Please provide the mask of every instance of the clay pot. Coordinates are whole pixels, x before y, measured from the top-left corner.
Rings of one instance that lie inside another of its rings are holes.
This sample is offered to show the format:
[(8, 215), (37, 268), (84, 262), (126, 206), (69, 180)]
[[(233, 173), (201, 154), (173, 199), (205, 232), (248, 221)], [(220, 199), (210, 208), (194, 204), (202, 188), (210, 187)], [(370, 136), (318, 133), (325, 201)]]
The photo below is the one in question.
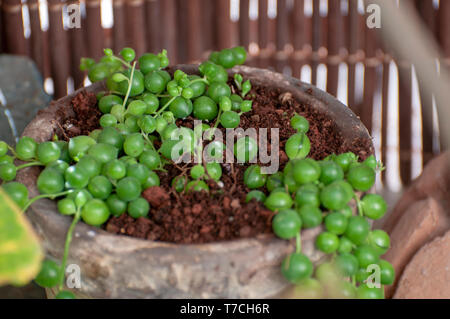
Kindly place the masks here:
[[(254, 238), (215, 243), (183, 245), (163, 242), (157, 242), (110, 234), (101, 229), (89, 226), (81, 222), (77, 226), (71, 247), (68, 264), (77, 264), (81, 270), (81, 288), (72, 290), (81, 297), (112, 298), (262, 298), (275, 296), (290, 285), (280, 274), (280, 265), (282, 260), (288, 253), (293, 251), (295, 243), (278, 239), (271, 235), (262, 235)], [(346, 143), (351, 143), (358, 139), (370, 139), (369, 133), (354, 113), (347, 107), (330, 95), (312, 86), (271, 71), (241, 66), (233, 69), (231, 73), (239, 72), (254, 85), (279, 88), (283, 92), (290, 92), (294, 98), (319, 110), (334, 119)], [(45, 249), (51, 257), (61, 260), (65, 238), (71, 219), (58, 213), (55, 202), (50, 200), (39, 200), (32, 205), (27, 214), (41, 238)], [(53, 103), (39, 114), (26, 128), (23, 135), (32, 137), (39, 141), (49, 140), (57, 126), (58, 116), (55, 111), (62, 106), (70, 109), (70, 101), (77, 92), (76, 92)], [(302, 231), (303, 252), (316, 264), (324, 256), (314, 248), (314, 240), (321, 228)], [(39, 168), (32, 167), (20, 171), (17, 178), (28, 187), (31, 196), (37, 195), (36, 179), (39, 173)], [(98, 92), (104, 89), (103, 83), (87, 86), (86, 91)], [(195, 73), (195, 65), (178, 66), (188, 73)], [(370, 154), (374, 151), (371, 145), (366, 151)]]

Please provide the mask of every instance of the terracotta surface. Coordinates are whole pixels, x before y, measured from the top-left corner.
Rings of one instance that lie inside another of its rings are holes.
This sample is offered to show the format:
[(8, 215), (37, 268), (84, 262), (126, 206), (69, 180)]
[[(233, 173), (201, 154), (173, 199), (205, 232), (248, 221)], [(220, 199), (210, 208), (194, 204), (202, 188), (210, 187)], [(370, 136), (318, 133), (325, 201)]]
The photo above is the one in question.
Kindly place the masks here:
[(450, 299), (450, 230), (445, 235), (436, 239), (422, 247), (413, 258), (406, 268), (399, 282), (394, 298), (398, 299), (411, 298), (431, 298), (435, 299), (440, 298)]
[[(397, 282), (400, 277), (405, 267), (417, 251), (427, 242), (438, 236), (442, 235), (446, 230), (450, 228), (450, 218), (437, 201), (432, 198), (430, 198), (416, 202), (412, 207), (408, 209), (396, 225), (391, 234), (391, 247), (384, 257), (387, 260), (392, 263), (396, 271), (396, 276)], [(386, 296), (389, 297), (393, 294), (396, 284), (386, 287)]]
[[(269, 236), (218, 243), (195, 245), (179, 245), (138, 239), (108, 234), (103, 230), (81, 223), (77, 225), (69, 256), (69, 264), (74, 263), (81, 267), (81, 289), (75, 292), (82, 296), (105, 298), (188, 298), (261, 298), (274, 296), (288, 286), (280, 273), (281, 260), (294, 248), (294, 243), (277, 239)], [(347, 143), (351, 143), (359, 139), (370, 139), (368, 132), (351, 110), (331, 96), (312, 86), (274, 72), (246, 67), (238, 67), (232, 70), (237, 71), (257, 85), (276, 87), (291, 93), (295, 98), (330, 115), (335, 121)], [(46, 250), (51, 257), (61, 260), (65, 237), (71, 219), (57, 213), (55, 201), (41, 200), (33, 204), (27, 214), (42, 238)], [(75, 93), (58, 101), (44, 111), (28, 125), (23, 135), (34, 137), (38, 142), (50, 139), (58, 121), (55, 112), (58, 106), (69, 107), (69, 102)], [(324, 256), (314, 249), (314, 238), (322, 229), (318, 228), (302, 232), (303, 250), (315, 264)], [(20, 171), (17, 178), (27, 186), (32, 197), (38, 193), (35, 183), (39, 170), (35, 166)], [(103, 89), (102, 84), (96, 84), (86, 89), (92, 91), (99, 91)], [(189, 73), (193, 73), (195, 66), (180, 66)], [(373, 147), (366, 152), (373, 153)]]
[(448, 253), (448, 247), (443, 244), (432, 244), (438, 241), (437, 237), (441, 236), (450, 230), (450, 152), (445, 152), (429, 162), (422, 173), (408, 188), (399, 200), (393, 211), (384, 222), (382, 228), (391, 235), (391, 248), (384, 257), (393, 264), (396, 271), (396, 282), (391, 286), (386, 286), (386, 296), (400, 298), (450, 298), (448, 275), (449, 266), (442, 258), (447, 258), (447, 263), (450, 259)]
[(448, 151), (430, 161), (424, 169), (421, 175), (415, 180), (412, 183), (404, 193), (392, 212), (383, 224), (383, 228), (390, 233), (407, 209), (416, 203), (416, 201), (422, 200), (428, 197), (432, 197), (438, 201), (440, 201), (443, 207), (450, 207), (450, 151)]

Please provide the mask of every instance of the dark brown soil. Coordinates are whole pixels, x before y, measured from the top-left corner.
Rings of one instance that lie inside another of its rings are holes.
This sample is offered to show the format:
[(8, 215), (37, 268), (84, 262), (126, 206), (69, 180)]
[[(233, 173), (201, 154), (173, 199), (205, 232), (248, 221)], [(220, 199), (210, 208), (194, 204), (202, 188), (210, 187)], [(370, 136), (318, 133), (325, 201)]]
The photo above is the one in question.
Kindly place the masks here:
[[(271, 233), (272, 213), (256, 201), (245, 203), (245, 196), (249, 191), (243, 183), (243, 174), (248, 165), (230, 164), (222, 164), (223, 174), (221, 180), (224, 184), (221, 188), (214, 181), (209, 181), (210, 193), (198, 192), (187, 194), (178, 194), (171, 188), (170, 183), (174, 176), (189, 174), (190, 163), (184, 166), (166, 165), (167, 172), (157, 172), (161, 180), (161, 187), (154, 187), (146, 190), (142, 195), (152, 204), (148, 218), (134, 219), (126, 214), (119, 217), (112, 217), (106, 225), (106, 230), (113, 233), (154, 240), (179, 243), (202, 243), (250, 237), (263, 233)], [(310, 129), (308, 133), (311, 143), (310, 156), (315, 159), (322, 159), (330, 154), (352, 151), (364, 159), (369, 155), (365, 150), (370, 150), (370, 140), (355, 141), (350, 147), (344, 145), (343, 140), (332, 120), (325, 115), (314, 110), (310, 106), (301, 104), (289, 94), (272, 89), (257, 87), (252, 89), (253, 98), (253, 110), (241, 116), (241, 128), (256, 127), (279, 128), (280, 144), (280, 166), (284, 166), (288, 159), (283, 150), (286, 140), (295, 132), (290, 126), (289, 121), (295, 111), (310, 121)], [(86, 134), (97, 128), (100, 114), (95, 105), (95, 96), (89, 93), (81, 93), (71, 101), (76, 115), (65, 119), (62, 126), (68, 137), (81, 134)], [(176, 123), (192, 127), (194, 119), (188, 118)]]
[(222, 187), (212, 180), (208, 182), (211, 192), (196, 192), (179, 194), (171, 188), (170, 184), (173, 177), (181, 175), (188, 175), (191, 164), (166, 166), (167, 172), (157, 172), (161, 180), (161, 187), (152, 187), (144, 191), (143, 195), (149, 202), (152, 208), (148, 218), (134, 219), (125, 214), (118, 218), (111, 218), (106, 227), (107, 231), (119, 234), (125, 234), (141, 238), (180, 243), (201, 243), (247, 237), (253, 237), (258, 234), (271, 232), (271, 221), (273, 213), (255, 201), (245, 203), (245, 197), (248, 191), (243, 182), (243, 174), (246, 166), (226, 163), (222, 165), (223, 175), (221, 179), (223, 183)]
[(59, 137), (66, 140), (71, 137), (82, 135), (87, 135), (92, 131), (100, 127), (99, 120), (102, 114), (100, 110), (98, 109), (96, 96), (93, 92), (82, 91), (72, 99), (71, 104), (73, 112), (67, 112), (69, 111), (61, 107), (57, 112), (57, 116), (61, 118), (61, 124), (62, 131), (58, 132)]

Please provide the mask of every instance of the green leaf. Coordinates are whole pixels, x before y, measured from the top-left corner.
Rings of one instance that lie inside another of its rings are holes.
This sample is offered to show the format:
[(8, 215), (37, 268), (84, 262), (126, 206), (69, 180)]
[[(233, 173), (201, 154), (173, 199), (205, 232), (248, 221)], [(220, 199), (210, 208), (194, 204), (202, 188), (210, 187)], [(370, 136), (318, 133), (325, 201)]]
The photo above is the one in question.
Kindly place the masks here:
[(39, 271), (43, 257), (43, 255), (39, 241), (32, 228), (17, 205), (6, 195), (4, 191), (0, 188), (0, 286), (7, 284), (20, 285), (26, 284), (36, 277)]
[(86, 204), (89, 199), (84, 191), (79, 191), (75, 197), (75, 203), (77, 208), (81, 208), (82, 207)]
[(117, 83), (124, 81), (129, 81), (128, 76), (127, 78), (124, 74), (120, 73), (115, 73), (114, 75), (113, 73), (112, 80)]

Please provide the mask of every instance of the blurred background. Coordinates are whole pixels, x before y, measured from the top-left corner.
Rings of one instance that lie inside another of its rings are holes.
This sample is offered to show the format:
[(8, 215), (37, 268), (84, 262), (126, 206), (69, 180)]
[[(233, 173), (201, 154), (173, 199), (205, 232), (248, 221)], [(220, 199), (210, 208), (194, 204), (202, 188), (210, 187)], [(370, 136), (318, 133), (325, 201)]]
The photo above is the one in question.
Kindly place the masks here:
[[(89, 83), (84, 73), (79, 70), (80, 57), (92, 57), (98, 59), (103, 55), (103, 48), (110, 47), (116, 52), (126, 46), (133, 47), (138, 53), (168, 51), (171, 64), (192, 63), (207, 58), (211, 51), (238, 45), (244, 46), (249, 52), (248, 65), (276, 70), (313, 84), (335, 96), (354, 111), (373, 135), (377, 158), (384, 162), (386, 169), (378, 178), (376, 189), (388, 198), (391, 208), (405, 186), (421, 173), (426, 163), (441, 151), (443, 143), (438, 122), (445, 123), (445, 118), (438, 116), (438, 107), (433, 91), (424, 89), (427, 79), (418, 74), (416, 66), (396, 49), (393, 41), (380, 34), (384, 24), (384, 12), (380, 12), (381, 28), (373, 27), (377, 18), (377, 7), (381, 1), (359, 0), (82, 0), (78, 1), (44, 0), (0, 0), (0, 100), (2, 121), (10, 125), (19, 120), (12, 131), (18, 134), (39, 108), (44, 108), (51, 98), (59, 98)], [(450, 65), (450, 0), (388, 0), (401, 9), (407, 7), (414, 10), (408, 13), (426, 33), (426, 38), (439, 46), (443, 57), (433, 56), (432, 72), (437, 76)], [(2, 54), (26, 56), (31, 59), (42, 76), (37, 75), (42, 91), (13, 91), (25, 81), (16, 70), (26, 64), (27, 60), (12, 62)], [(415, 35), (405, 34), (405, 39), (397, 38), (400, 42)], [(424, 116), (426, 110), (432, 116)]]

